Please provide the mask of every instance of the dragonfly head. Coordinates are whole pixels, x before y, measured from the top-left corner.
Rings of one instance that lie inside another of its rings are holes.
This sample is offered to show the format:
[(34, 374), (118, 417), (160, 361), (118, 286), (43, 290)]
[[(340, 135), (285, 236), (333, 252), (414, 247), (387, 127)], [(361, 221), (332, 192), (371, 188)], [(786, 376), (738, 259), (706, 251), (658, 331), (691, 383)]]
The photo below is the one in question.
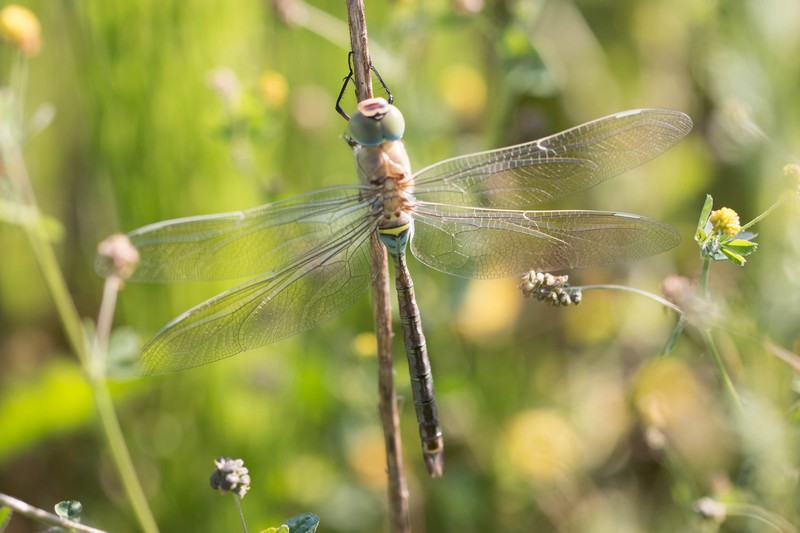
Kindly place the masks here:
[(377, 146), (385, 142), (396, 141), (402, 138), (405, 126), (404, 119), (400, 111), (381, 97), (364, 100), (360, 102), (356, 112), (349, 121), (349, 132), (353, 141), (362, 146)]

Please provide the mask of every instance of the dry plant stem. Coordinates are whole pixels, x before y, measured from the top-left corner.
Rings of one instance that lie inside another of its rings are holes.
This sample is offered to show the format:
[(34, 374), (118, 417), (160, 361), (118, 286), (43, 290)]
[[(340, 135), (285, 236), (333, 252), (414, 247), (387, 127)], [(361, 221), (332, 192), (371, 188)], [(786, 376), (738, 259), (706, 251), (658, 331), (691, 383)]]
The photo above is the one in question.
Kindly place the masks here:
[(379, 407), (384, 434), (387, 463), (388, 484), (387, 491), (390, 509), (392, 532), (410, 532), (408, 504), (408, 492), (404, 476), (401, 439), (399, 429), (399, 417), (396, 394), (394, 386), (394, 373), (392, 357), (391, 300), (389, 292), (389, 274), (386, 250), (375, 233), (371, 238), (373, 261), (373, 268), (378, 270), (373, 286), (373, 312), (377, 336)]
[(106, 362), (105, 354), (107, 354), (108, 344), (110, 336), (118, 292), (122, 287), (122, 280), (116, 275), (110, 275), (106, 280), (104, 284), (104, 290), (96, 326), (94, 346), (92, 356), (92, 371), (94, 376), (101, 377), (106, 375)]
[(363, 0), (347, 0), (348, 22), (350, 33), (351, 50), (353, 54), (353, 70), (357, 101), (361, 101), (373, 97), (370, 66), (370, 58), (368, 46), (368, 39)]
[(800, 357), (792, 352), (770, 341), (763, 341), (766, 349), (775, 356), (793, 368), (796, 373), (800, 374)]
[[(88, 376), (100, 422), (116, 467), (129, 500), (141, 527), (147, 533), (157, 532), (158, 529), (138, 480), (113, 407), (113, 403), (104, 377), (94, 373), (95, 367), (90, 349), (91, 344), (85, 334), (82, 322), (71, 298), (51, 244), (45, 239), (37, 224), (23, 226), (47, 286), (52, 296), (70, 344)], [(1, 154), (11, 181), (19, 197), (37, 217), (39, 211), (31, 188), (26, 166), (17, 140), (2, 138)]]
[(87, 526), (74, 521), (62, 518), (56, 515), (30, 505), (22, 501), (7, 495), (0, 493), (0, 506), (4, 506), (10, 508), (16, 513), (36, 520), (42, 523), (58, 526), (65, 529), (85, 532), (90, 533), (106, 533), (105, 531)]
[[(378, 371), (379, 407), (384, 432), (385, 446), (387, 458), (388, 494), (391, 530), (396, 533), (410, 532), (407, 485), (404, 477), (402, 457), (402, 448), (399, 430), (399, 416), (394, 381), (394, 373), (392, 359), (392, 339), (390, 293), (387, 254), (377, 235), (373, 235), (371, 239), (372, 267), (376, 276), (373, 285), (373, 310), (378, 352)], [(363, 0), (347, 0), (348, 20), (353, 58), (353, 69), (357, 100), (361, 101), (373, 97), (367, 32)]]

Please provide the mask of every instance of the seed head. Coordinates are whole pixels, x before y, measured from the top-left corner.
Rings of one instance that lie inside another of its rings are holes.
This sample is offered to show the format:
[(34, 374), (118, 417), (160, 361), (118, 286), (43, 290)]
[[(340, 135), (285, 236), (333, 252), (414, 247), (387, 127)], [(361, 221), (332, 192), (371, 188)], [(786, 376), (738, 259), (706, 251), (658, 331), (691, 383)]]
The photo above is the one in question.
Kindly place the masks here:
[(248, 469), (244, 466), (243, 460), (237, 459), (219, 457), (215, 461), (215, 470), (210, 479), (210, 484), (212, 488), (221, 492), (232, 492), (242, 499), (250, 488), (250, 478)]
[(101, 242), (98, 246), (98, 256), (109, 265), (111, 273), (117, 276), (123, 280), (129, 279), (134, 272), (139, 261), (139, 252), (126, 235), (122, 234), (114, 234)]
[(519, 288), (525, 297), (533, 297), (539, 301), (543, 302), (547, 302), (554, 306), (561, 306), (578, 305), (582, 298), (580, 289), (569, 287), (568, 280), (568, 276), (555, 276), (549, 273), (545, 273), (536, 271), (531, 271), (523, 276)]

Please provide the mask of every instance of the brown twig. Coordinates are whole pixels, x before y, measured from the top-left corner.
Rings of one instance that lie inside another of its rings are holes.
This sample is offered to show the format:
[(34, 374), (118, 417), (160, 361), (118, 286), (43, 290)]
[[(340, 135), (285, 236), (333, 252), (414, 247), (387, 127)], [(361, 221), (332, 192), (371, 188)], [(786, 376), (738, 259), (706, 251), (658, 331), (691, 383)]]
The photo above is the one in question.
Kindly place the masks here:
[[(410, 532), (410, 526), (408, 508), (408, 492), (403, 472), (402, 449), (399, 428), (399, 416), (393, 378), (391, 312), (387, 256), (386, 251), (376, 233), (372, 237), (372, 245), (373, 271), (377, 273), (373, 286), (373, 311), (377, 340), (378, 366), (379, 407), (383, 427), (387, 460), (388, 492), (391, 526), (392, 531), (398, 533)], [(357, 99), (361, 101), (373, 97), (368, 42), (363, 0), (347, 0), (348, 18), (353, 59), (353, 73)]]
[(78, 522), (62, 518), (56, 515), (30, 505), (22, 501), (5, 494), (0, 493), (0, 506), (4, 506), (11, 509), (16, 513), (39, 521), (43, 523), (58, 526), (69, 530), (90, 533), (105, 533), (104, 531), (84, 525)]

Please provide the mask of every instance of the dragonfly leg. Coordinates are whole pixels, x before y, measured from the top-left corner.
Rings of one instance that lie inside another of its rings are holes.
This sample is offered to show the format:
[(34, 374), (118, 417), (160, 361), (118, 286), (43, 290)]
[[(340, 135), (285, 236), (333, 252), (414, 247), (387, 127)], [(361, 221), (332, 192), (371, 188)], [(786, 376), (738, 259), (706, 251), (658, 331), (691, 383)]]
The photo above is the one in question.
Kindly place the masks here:
[[(348, 67), (349, 71), (343, 81), (342, 87), (336, 101), (335, 109), (342, 117), (349, 121), (350, 117), (341, 106), (341, 103), (347, 86), (350, 81), (354, 80), (353, 63), (353, 58), (354, 52), (350, 51), (348, 54)], [(374, 66), (370, 57), (369, 67), (375, 75), (383, 88), (386, 92), (388, 97), (387, 99), (389, 104), (393, 104), (393, 96), (387, 85), (376, 68)]]
[(387, 99), (389, 104), (393, 104), (393, 96), (387, 85), (376, 68), (374, 66), (370, 58), (370, 68), (375, 75), (383, 88), (386, 92), (388, 97)]
[(346, 88), (348, 84), (353, 78), (353, 65), (352, 63), (354, 52), (350, 51), (348, 54), (348, 64), (349, 72), (345, 77), (339, 94), (336, 102), (335, 109), (344, 119), (348, 121), (350, 120), (350, 116), (345, 112), (341, 106), (341, 102), (343, 98)]

